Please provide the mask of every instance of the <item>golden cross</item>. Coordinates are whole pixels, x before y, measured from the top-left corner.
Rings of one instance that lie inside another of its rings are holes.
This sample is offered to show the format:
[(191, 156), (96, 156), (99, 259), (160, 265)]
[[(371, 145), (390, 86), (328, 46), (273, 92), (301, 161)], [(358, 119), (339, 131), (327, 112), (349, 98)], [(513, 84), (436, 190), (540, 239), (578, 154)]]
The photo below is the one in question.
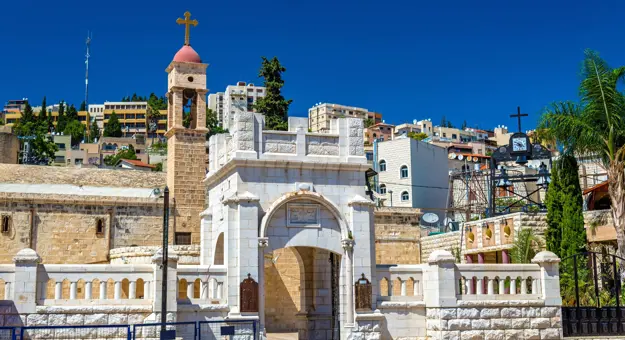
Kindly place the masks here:
[(191, 25), (196, 26), (198, 25), (198, 21), (194, 19), (195, 20), (190, 20), (191, 14), (191, 13), (187, 11), (184, 14), (185, 19), (179, 18), (176, 20), (177, 24), (181, 25), (185, 25), (185, 45), (190, 45), (189, 41), (190, 31), (190, 27)]

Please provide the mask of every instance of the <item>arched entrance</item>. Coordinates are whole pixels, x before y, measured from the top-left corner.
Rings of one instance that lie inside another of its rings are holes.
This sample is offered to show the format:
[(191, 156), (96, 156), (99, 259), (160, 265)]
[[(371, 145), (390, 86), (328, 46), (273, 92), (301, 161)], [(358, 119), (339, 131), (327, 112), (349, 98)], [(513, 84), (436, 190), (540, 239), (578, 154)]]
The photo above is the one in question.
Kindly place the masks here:
[(339, 339), (340, 325), (345, 322), (345, 311), (349, 311), (351, 304), (340, 298), (351, 294), (343, 294), (346, 278), (352, 276), (351, 261), (345, 256), (343, 235), (348, 234), (345, 223), (335, 206), (316, 193), (301, 192), (288, 195), (274, 203), (261, 222), (261, 240), (265, 240), (261, 258), (263, 266), (261, 285), (261, 326), (266, 332), (269, 339)]

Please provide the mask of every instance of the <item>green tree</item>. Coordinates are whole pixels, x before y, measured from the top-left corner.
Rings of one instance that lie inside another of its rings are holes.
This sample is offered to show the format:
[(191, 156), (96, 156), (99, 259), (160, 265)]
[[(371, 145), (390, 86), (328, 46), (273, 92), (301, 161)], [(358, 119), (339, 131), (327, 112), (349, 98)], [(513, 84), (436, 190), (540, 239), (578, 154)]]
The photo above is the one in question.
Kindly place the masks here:
[(134, 92), (130, 100), (131, 102), (135, 102), (139, 100), (138, 99), (136, 92), (135, 94)]
[(29, 103), (26, 103), (25, 106), (24, 111), (21, 116), (20, 121), (23, 123), (27, 123), (32, 122), (33, 124), (36, 120), (36, 116), (35, 118), (32, 108)]
[(0, 126), (5, 125), (4, 120), (1, 116), (0, 119)]
[(21, 137), (29, 137), (28, 142), (30, 146), (30, 152), (29, 163), (40, 164), (49, 164), (55, 153), (58, 149), (48, 134), (46, 126), (40, 123), (34, 115), (31, 106), (27, 103), (21, 118), (17, 122), (15, 125), (14, 130), (17, 135)]
[(558, 166), (557, 167), (557, 160), (553, 167), (552, 167), (550, 176), (551, 180), (546, 193), (545, 202), (547, 210), (546, 221), (548, 226), (545, 234), (546, 240), (546, 249), (561, 257), (561, 250), (562, 232), (561, 228), (562, 218), (562, 198), (561, 200), (562, 191), (560, 186)]
[(115, 111), (113, 111), (108, 121), (109, 122), (105, 124), (103, 134), (104, 137), (122, 137), (122, 134), (121, 125)]
[(565, 258), (586, 250), (587, 241), (586, 232), (584, 226), (582, 193), (579, 180), (578, 164), (574, 156), (570, 154), (565, 154), (556, 162), (559, 167), (559, 185), (562, 192), (561, 200), (562, 204), (562, 215), (561, 219), (562, 239), (566, 241), (561, 243), (561, 256)]
[(447, 121), (445, 116), (443, 115), (441, 119), (441, 121), (440, 126), (443, 127), (447, 127)]
[(95, 140), (95, 139), (100, 137), (100, 132), (97, 124), (96, 121), (93, 121), (90, 128), (89, 135), (89, 140), (92, 144)]
[(468, 126), (467, 127), (467, 122), (468, 121), (464, 120), (462, 126), (461, 130), (462, 129), (463, 130), (467, 128)]
[(541, 238), (535, 234), (532, 228), (526, 228), (521, 230), (514, 242), (512, 249), (510, 251), (510, 256), (513, 263), (525, 264), (530, 263), (541, 247), (543, 242)]
[(162, 172), (163, 170), (163, 164), (164, 163), (160, 162), (156, 164), (155, 163), (155, 168), (152, 169), (152, 171), (157, 172)]
[(41, 109), (39, 113), (38, 118), (39, 122), (47, 128), (49, 129), (48, 122), (49, 124), (48, 117), (48, 116), (46, 96), (44, 96), (42, 100)]
[(80, 106), (79, 111), (87, 111), (87, 105), (85, 101), (82, 101), (81, 105)]
[(62, 100), (59, 104), (59, 109), (57, 121), (57, 124), (54, 131), (63, 132), (68, 121), (66, 112), (65, 111), (65, 104)]
[(229, 131), (224, 129), (219, 125), (217, 114), (217, 113), (210, 109), (210, 108), (206, 108), (206, 127), (207, 127), (209, 131), (206, 136), (207, 141), (212, 135), (226, 133)]
[(375, 124), (375, 121), (373, 119), (369, 118), (368, 118), (364, 120), (364, 127), (367, 128)]
[[(542, 115), (539, 128), (545, 128), (549, 135), (564, 146), (567, 152), (601, 157), (608, 171), (609, 191), (613, 221), (616, 230), (619, 256), (625, 257), (625, 95), (619, 91), (617, 84), (625, 79), (625, 67), (612, 68), (593, 51), (586, 50), (582, 70), (582, 80), (580, 86), (580, 103), (566, 102), (555, 103)], [(623, 270), (623, 261), (620, 266)]]
[(423, 140), (427, 138), (429, 136), (425, 133), (421, 132), (409, 132), (407, 135), (407, 137), (418, 140)]
[(447, 127), (449, 128), (453, 128), (454, 127), (451, 121), (447, 121)]
[(105, 164), (110, 166), (114, 166), (118, 164), (120, 160), (125, 159), (131, 160), (135, 160), (137, 159), (135, 150), (133, 145), (131, 143), (127, 148), (119, 151), (114, 155), (105, 156), (104, 161)]
[(84, 138), (85, 134), (85, 129), (83, 125), (80, 121), (76, 120), (70, 120), (66, 125), (63, 131), (65, 135), (71, 135), (71, 146), (75, 146), (80, 144)]
[(292, 102), (292, 99), (287, 100), (281, 95), (281, 90), (284, 85), (284, 81), (281, 74), (286, 71), (285, 67), (281, 65), (276, 56), (270, 60), (263, 56), (262, 63), (259, 73), (259, 77), (263, 78), (266, 89), (266, 93), (265, 97), (258, 98), (254, 106), (257, 111), (265, 115), (265, 128), (269, 130), (288, 130), (288, 125), (287, 120), (289, 107)]

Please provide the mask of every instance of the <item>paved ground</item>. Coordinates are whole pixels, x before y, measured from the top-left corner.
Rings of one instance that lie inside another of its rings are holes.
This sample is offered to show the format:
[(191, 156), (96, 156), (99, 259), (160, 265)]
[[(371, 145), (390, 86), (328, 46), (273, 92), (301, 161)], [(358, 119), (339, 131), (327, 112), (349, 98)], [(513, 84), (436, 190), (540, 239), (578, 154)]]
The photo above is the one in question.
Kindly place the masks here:
[(298, 334), (299, 333), (296, 332), (292, 333), (267, 333), (267, 339), (270, 340), (298, 340)]

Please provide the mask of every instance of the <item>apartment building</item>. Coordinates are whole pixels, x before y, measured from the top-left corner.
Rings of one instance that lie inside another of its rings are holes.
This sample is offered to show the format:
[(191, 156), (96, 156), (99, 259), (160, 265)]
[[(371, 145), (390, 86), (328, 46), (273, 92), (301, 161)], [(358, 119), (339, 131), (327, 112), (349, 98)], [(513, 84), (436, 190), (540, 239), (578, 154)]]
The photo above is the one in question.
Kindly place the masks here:
[(427, 119), (419, 121), (415, 120), (411, 123), (406, 123), (400, 124), (395, 127), (394, 133), (395, 137), (403, 136), (407, 136), (410, 132), (419, 133), (424, 133), (429, 136), (433, 136), (433, 127), (431, 119)]
[[(223, 95), (223, 113), (219, 123), (226, 129), (230, 129), (231, 123), (233, 121), (235, 113), (244, 112), (256, 112), (254, 105), (258, 99), (266, 95), (266, 88), (261, 86), (256, 86), (252, 83), (247, 84), (241, 81), (234, 85), (229, 85)], [(218, 94), (215, 102), (218, 106), (220, 102)]]
[(95, 121), (99, 129), (102, 130), (104, 126), (103, 124), (104, 111), (105, 105), (103, 104), (89, 104), (88, 107), (89, 116), (91, 121)]
[(369, 119), (375, 124), (382, 123), (382, 113), (372, 112), (364, 108), (355, 107), (338, 104), (324, 103), (317, 103), (308, 110), (309, 126), (311, 132), (326, 132), (330, 130), (330, 122), (334, 119), (342, 117), (356, 117), (364, 120)]
[(217, 118), (220, 123), (223, 122), (224, 106), (224, 101), (225, 93), (223, 92), (216, 92), (218, 93), (210, 94), (208, 95), (207, 106), (207, 107), (217, 114)]
[(395, 126), (391, 124), (382, 123), (378, 123), (364, 129), (364, 140), (365, 144), (373, 144), (373, 140), (385, 141), (392, 140), (393, 138)]
[(385, 141), (378, 144), (377, 160), (374, 160), (374, 167), (378, 174), (377, 191), (379, 196), (383, 201), (384, 206), (421, 208), (426, 211), (430, 209), (436, 212), (441, 212), (446, 208), (448, 187), (448, 158), (447, 149), (410, 138), (400, 137), (390, 141)]
[(153, 137), (163, 136), (167, 128), (167, 110), (160, 110), (160, 115), (158, 119), (155, 133), (149, 132), (148, 109), (147, 102), (105, 102), (103, 112), (103, 128), (106, 126), (113, 112), (118, 116), (122, 130), (122, 137), (131, 137), (135, 135), (143, 135), (150, 138)]
[(6, 125), (11, 126), (20, 118), (23, 111), (25, 107), (28, 102), (28, 98), (25, 98), (17, 100), (9, 100), (4, 106), (2, 112), (2, 117)]
[[(46, 107), (47, 116), (52, 118), (53, 125), (56, 129), (57, 122), (58, 124), (60, 104), (54, 104)], [(90, 120), (88, 111), (77, 111), (78, 119), (82, 124), (89, 128), (89, 122)], [(32, 107), (34, 115), (38, 116), (42, 111), (41, 105)], [(67, 112), (67, 106), (65, 106), (65, 112)]]

